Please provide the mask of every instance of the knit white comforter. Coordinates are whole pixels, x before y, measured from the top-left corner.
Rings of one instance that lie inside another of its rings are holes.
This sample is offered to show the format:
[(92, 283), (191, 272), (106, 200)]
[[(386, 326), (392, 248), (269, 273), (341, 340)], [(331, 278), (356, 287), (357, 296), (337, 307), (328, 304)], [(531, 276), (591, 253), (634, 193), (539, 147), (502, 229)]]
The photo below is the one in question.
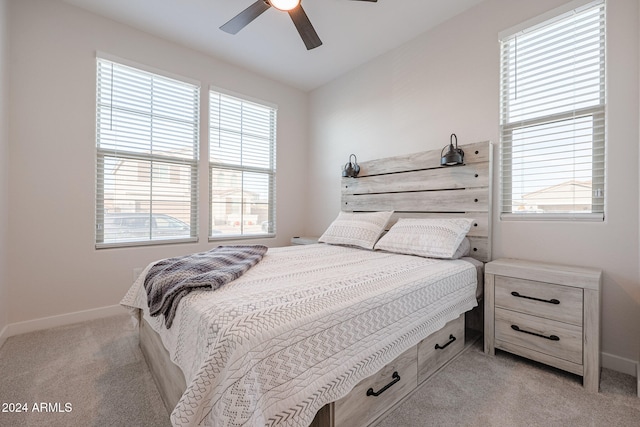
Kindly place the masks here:
[(167, 331), (159, 317), (149, 317), (143, 281), (147, 268), (131, 288), (120, 304), (141, 310), (152, 328), (158, 332), (173, 361), (182, 369), (188, 387), (170, 417), (174, 426), (254, 426), (261, 425), (308, 426), (321, 407), (346, 395), (360, 381), (376, 372), (403, 352), (477, 304), (475, 295), (477, 278), (475, 265), (462, 260), (444, 261), (322, 244), (270, 249), (261, 261), (241, 277), (215, 291), (196, 291), (183, 298), (177, 310), (173, 326)]

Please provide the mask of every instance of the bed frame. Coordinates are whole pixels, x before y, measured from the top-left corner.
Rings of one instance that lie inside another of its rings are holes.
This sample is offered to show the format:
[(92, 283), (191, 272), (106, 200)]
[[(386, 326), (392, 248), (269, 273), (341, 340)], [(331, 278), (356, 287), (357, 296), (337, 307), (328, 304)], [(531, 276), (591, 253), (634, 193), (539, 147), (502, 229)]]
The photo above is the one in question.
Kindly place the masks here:
[[(356, 212), (395, 210), (388, 227), (401, 218), (456, 217), (473, 218), (474, 222), (468, 235), (471, 245), (470, 257), (487, 263), (491, 258), (491, 220), (492, 144), (488, 141), (458, 146), (464, 151), (464, 165), (445, 167), (440, 166), (441, 150), (433, 150), (407, 155), (368, 161), (360, 163), (360, 175), (355, 178), (342, 178), (342, 210)], [(418, 385), (458, 355), (464, 347), (464, 332), (465, 314), (453, 321), (384, 367), (378, 374), (364, 380), (346, 397), (321, 408), (310, 426), (317, 427), (351, 426), (355, 420), (363, 425), (373, 424), (402, 400), (406, 399)], [(164, 403), (169, 412), (176, 406), (187, 385), (181, 370), (172, 362), (158, 335), (142, 318), (139, 332), (140, 346), (161, 394)], [(373, 410), (366, 405), (372, 400), (360, 403), (360, 392), (363, 397), (369, 385), (389, 381), (373, 377), (384, 376), (391, 377), (392, 373), (410, 363), (417, 364), (414, 383), (407, 386), (397, 386), (381, 400)], [(473, 310), (467, 313), (467, 326), (482, 332), (482, 310)], [(454, 332), (462, 337), (447, 350), (439, 353), (433, 351), (434, 346), (442, 348)], [(369, 418), (363, 418), (359, 411), (365, 411)]]

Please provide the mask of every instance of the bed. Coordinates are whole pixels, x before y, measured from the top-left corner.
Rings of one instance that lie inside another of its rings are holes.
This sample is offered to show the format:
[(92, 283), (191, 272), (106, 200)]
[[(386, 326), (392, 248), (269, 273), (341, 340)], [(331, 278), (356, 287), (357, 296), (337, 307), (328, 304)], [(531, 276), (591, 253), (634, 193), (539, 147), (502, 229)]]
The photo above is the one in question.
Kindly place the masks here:
[(359, 213), (393, 211), (388, 227), (405, 218), (473, 218), (467, 236), (470, 243), (469, 257), (445, 260), (323, 243), (270, 249), (261, 261), (239, 278), (213, 292), (199, 291), (191, 293), (180, 302), (172, 328), (166, 329), (161, 317), (150, 317), (141, 282), (152, 265), (148, 266), (125, 297), (122, 304), (137, 310), (140, 323), (140, 345), (175, 425), (213, 425), (354, 426), (371, 424), (462, 350), (465, 339), (465, 314), (476, 307), (482, 291), (478, 286), (482, 263), (490, 260), (491, 142), (464, 145), (465, 165), (439, 168), (440, 149), (361, 163), (359, 177), (342, 179), (342, 211)]

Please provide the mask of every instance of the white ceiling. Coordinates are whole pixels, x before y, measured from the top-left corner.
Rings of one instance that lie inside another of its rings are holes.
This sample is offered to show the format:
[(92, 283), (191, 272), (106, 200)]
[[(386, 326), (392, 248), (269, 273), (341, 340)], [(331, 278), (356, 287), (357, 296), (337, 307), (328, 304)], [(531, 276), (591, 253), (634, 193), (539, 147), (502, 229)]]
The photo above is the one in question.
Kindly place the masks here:
[(320, 47), (307, 51), (287, 13), (271, 8), (235, 35), (226, 34), (218, 28), (254, 2), (254, 0), (64, 0), (65, 2), (219, 58), (306, 91), (314, 89), (367, 61), (409, 40), (473, 6), (483, 0), (380, 0), (376, 3), (346, 0), (303, 0), (302, 5), (323, 43)]

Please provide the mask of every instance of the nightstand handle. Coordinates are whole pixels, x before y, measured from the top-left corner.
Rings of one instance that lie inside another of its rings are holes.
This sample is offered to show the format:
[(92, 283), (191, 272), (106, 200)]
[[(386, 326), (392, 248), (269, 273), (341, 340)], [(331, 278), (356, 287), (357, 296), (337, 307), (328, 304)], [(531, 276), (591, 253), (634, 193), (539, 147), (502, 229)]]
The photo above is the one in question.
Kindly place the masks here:
[(555, 341), (559, 341), (560, 339), (558, 336), (554, 335), (547, 336), (533, 332), (528, 331), (520, 329), (517, 325), (511, 325), (511, 328), (516, 331), (536, 336), (550, 340)]
[(443, 349), (445, 348), (456, 340), (456, 337), (451, 334), (450, 333), (449, 340), (444, 346), (441, 346), (438, 344), (435, 345), (435, 349)]
[(553, 304), (560, 304), (560, 300), (554, 299), (546, 300), (528, 296), (521, 295), (517, 292), (514, 291), (510, 293), (513, 296), (532, 300)]

